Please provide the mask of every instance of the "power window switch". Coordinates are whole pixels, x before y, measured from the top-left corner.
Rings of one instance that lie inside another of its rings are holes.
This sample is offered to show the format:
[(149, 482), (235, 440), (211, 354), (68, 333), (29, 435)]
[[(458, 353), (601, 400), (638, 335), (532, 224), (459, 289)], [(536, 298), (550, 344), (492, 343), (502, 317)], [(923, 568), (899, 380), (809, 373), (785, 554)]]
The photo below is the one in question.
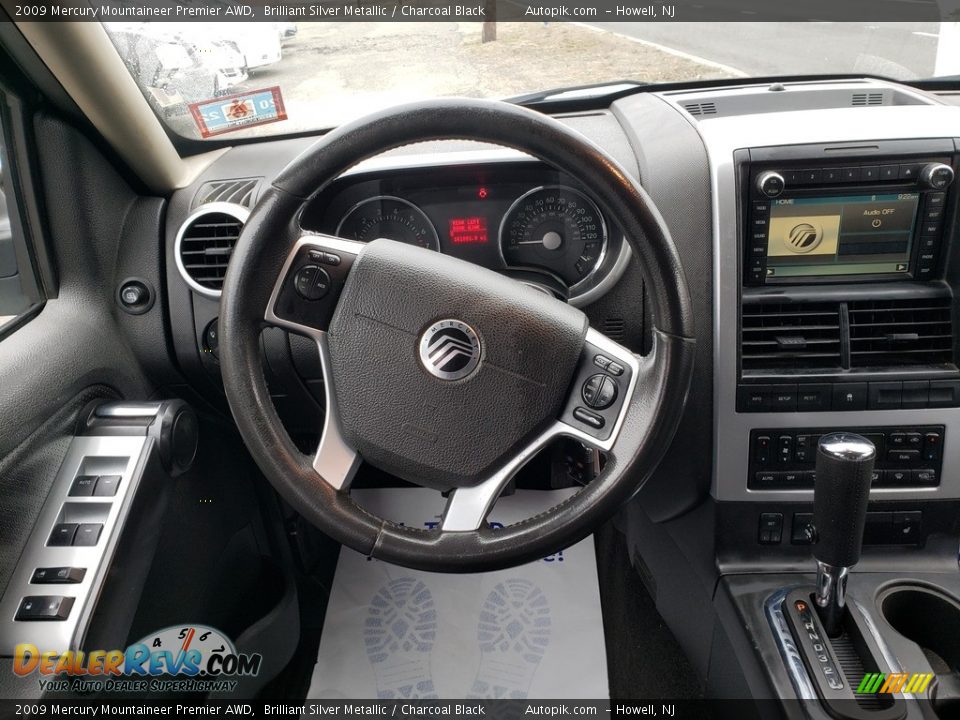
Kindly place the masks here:
[(65, 621), (68, 617), (76, 598), (61, 596), (29, 596), (22, 599), (15, 616), (15, 621)]
[(93, 495), (95, 486), (97, 481), (97, 476), (87, 475), (76, 476), (69, 491), (69, 497), (88, 497)]
[(97, 497), (112, 497), (116, 495), (121, 479), (121, 475), (103, 475), (98, 478), (93, 495)]
[(55, 526), (52, 531), (47, 543), (48, 546), (69, 546), (73, 545), (75, 536), (77, 532), (78, 523), (60, 523)]
[(33, 573), (30, 580), (31, 584), (76, 584), (82, 582), (85, 576), (86, 568), (64, 567), (50, 567), (48, 568), (36, 568)]
[(84, 523), (79, 525), (73, 542), (73, 546), (78, 546), (91, 547), (97, 545), (103, 526), (101, 523)]

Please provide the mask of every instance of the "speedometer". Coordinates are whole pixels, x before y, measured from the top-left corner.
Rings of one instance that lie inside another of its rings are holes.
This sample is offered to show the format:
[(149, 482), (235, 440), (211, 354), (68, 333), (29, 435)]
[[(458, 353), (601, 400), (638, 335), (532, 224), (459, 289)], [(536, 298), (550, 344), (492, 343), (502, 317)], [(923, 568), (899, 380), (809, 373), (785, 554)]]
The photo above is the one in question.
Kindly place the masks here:
[(504, 217), (500, 231), (500, 246), (505, 263), (512, 267), (532, 267), (546, 269), (561, 278), (572, 288), (592, 274), (602, 260), (607, 240), (605, 223), (596, 205), (580, 191), (564, 186), (539, 187), (526, 193), (513, 203)]
[(352, 207), (341, 220), (335, 234), (343, 238), (364, 242), (368, 242), (378, 238), (385, 238), (434, 250), (439, 250), (439, 240), (436, 230), (424, 212), (415, 205), (401, 198), (390, 196), (377, 196), (365, 200)]

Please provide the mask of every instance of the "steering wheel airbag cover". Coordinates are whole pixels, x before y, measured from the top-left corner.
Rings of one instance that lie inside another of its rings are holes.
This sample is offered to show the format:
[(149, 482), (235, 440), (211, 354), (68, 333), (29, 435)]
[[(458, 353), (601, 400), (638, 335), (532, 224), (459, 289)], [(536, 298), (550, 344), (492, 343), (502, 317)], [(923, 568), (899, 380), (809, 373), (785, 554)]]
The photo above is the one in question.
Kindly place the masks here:
[[(558, 416), (589, 325), (584, 313), (543, 293), (484, 268), (428, 250), (381, 239), (366, 246), (353, 266), (329, 330), (333, 377), (344, 436), (365, 460), (401, 478), (441, 490), (472, 485), (489, 476), (530, 435)], [(451, 381), (429, 374), (419, 354), (419, 338), (433, 324), (448, 317), (466, 323), (479, 337), (479, 366), (465, 378)]]

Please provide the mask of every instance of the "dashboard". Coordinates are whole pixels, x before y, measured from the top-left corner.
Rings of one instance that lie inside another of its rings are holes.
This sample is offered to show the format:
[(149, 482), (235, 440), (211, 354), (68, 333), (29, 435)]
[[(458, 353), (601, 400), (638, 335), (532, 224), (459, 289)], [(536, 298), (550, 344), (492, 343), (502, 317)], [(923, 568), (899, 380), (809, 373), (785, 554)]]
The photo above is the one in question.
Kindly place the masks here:
[(300, 219), (304, 229), (363, 242), (386, 238), (436, 251), (507, 274), (581, 307), (602, 294), (621, 277), (629, 249), (616, 227), (612, 226), (586, 190), (562, 173), (534, 161), (399, 170), (355, 175), (340, 180), (311, 202)]
[[(812, 499), (812, 479), (803, 445), (828, 428), (865, 429), (884, 441), (884, 463), (874, 491), (887, 502), (960, 499), (960, 375), (954, 323), (960, 253), (955, 252), (960, 161), (960, 104), (955, 96), (937, 95), (882, 81), (838, 79), (767, 86), (763, 83), (642, 92), (618, 99), (608, 107), (555, 116), (609, 153), (641, 184), (654, 201), (674, 239), (693, 296), (698, 330), (695, 377), (676, 451), (668, 452), (652, 484), (662, 483), (662, 515), (676, 513), (708, 495), (719, 503), (748, 504), (758, 512)], [(589, 187), (524, 154), (479, 143), (448, 141), (409, 146), (366, 161), (317, 192), (299, 219), (304, 230), (364, 241), (385, 237), (458, 257), (519, 279), (584, 309), (592, 325), (640, 354), (649, 346), (650, 326), (641, 267), (619, 231), (596, 204)], [(168, 267), (181, 269), (168, 277), (172, 330), (181, 366), (210, 397), (218, 396), (217, 300), (231, 245), (257, 198), (279, 172), (313, 140), (302, 138), (241, 145), (222, 154), (193, 185), (175, 193), (168, 209)], [(309, 436), (322, 420), (323, 376), (308, 341), (272, 331), (263, 335), (272, 391), (285, 419)], [(309, 406), (297, 402), (305, 386), (317, 401)], [(935, 434), (936, 454), (930, 456), (924, 443)], [(206, 286), (183, 273), (201, 272)]]

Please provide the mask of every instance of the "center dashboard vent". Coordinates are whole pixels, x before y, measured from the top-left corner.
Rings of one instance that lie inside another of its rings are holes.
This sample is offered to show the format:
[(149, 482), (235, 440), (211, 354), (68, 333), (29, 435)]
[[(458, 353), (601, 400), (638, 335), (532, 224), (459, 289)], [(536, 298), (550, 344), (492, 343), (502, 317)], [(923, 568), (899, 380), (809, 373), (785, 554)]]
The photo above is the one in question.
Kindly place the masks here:
[(741, 331), (741, 361), (743, 370), (789, 368), (803, 369), (840, 368), (842, 361), (840, 303), (764, 303), (743, 305)]
[(249, 215), (247, 208), (231, 203), (211, 203), (199, 207), (184, 222), (177, 233), (175, 245), (175, 257), (179, 271), (189, 286), (198, 293), (213, 298), (219, 297), (230, 258), (239, 235)]
[(848, 304), (850, 335), (850, 366), (856, 368), (919, 365), (935, 366), (953, 363), (953, 336), (951, 316), (951, 298), (945, 297), (925, 299), (853, 301)]

